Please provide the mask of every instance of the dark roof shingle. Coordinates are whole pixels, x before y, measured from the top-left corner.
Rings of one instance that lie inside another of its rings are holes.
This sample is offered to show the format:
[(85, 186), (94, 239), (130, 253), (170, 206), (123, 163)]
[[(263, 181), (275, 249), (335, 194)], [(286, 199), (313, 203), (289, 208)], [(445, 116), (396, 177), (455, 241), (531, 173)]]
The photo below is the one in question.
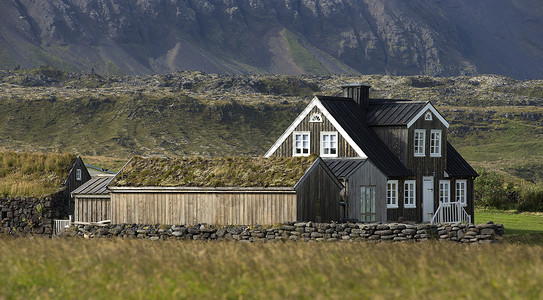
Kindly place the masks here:
[(112, 180), (114, 179), (114, 175), (109, 175), (105, 176), (97, 176), (91, 179), (76, 189), (71, 193), (74, 195), (86, 194), (97, 195), (104, 195), (109, 193), (107, 187)]
[(397, 125), (405, 125), (410, 121), (426, 106), (428, 102), (403, 100), (372, 99), (371, 98), (367, 116), (367, 121), (370, 126)]
[(449, 176), (456, 177), (475, 177), (479, 175), (464, 159), (454, 148), (450, 143), (447, 143), (447, 160), (446, 171)]
[(323, 159), (329, 168), (339, 180), (347, 177), (366, 161), (366, 159), (340, 158), (327, 158)]

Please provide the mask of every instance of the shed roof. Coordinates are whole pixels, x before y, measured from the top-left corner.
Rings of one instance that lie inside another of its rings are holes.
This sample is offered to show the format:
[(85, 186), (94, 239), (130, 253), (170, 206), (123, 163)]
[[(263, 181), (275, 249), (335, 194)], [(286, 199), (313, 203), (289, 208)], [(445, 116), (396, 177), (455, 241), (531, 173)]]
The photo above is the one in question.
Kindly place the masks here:
[(140, 187), (144, 186), (159, 187), (294, 187), (318, 157), (313, 155), (308, 157), (272, 157), (268, 158), (258, 157), (220, 157), (214, 158), (192, 157), (168, 158), (150, 158), (134, 157), (123, 169), (110, 185), (121, 187)]
[(345, 178), (349, 176), (360, 166), (365, 163), (366, 159), (350, 158), (326, 158), (328, 159), (323, 159), (327, 165), (337, 178)]
[(392, 100), (386, 99), (372, 99), (371, 98), (367, 116), (367, 121), (369, 125), (405, 125), (415, 117), (429, 102), (427, 101)]
[(361, 116), (362, 113), (358, 105), (350, 98), (339, 97), (317, 96), (323, 105), (350, 137), (362, 150), (367, 156), (386, 176), (397, 177), (414, 176), (413, 172), (406, 167), (388, 148), (384, 143), (368, 125)]
[(460, 154), (456, 150), (451, 144), (447, 142), (447, 160), (446, 171), (449, 176), (458, 177), (474, 177), (478, 176), (478, 174)]
[(90, 194), (93, 195), (104, 195), (109, 193), (107, 187), (112, 180), (114, 179), (114, 175), (98, 175), (83, 184), (72, 192), (72, 195)]

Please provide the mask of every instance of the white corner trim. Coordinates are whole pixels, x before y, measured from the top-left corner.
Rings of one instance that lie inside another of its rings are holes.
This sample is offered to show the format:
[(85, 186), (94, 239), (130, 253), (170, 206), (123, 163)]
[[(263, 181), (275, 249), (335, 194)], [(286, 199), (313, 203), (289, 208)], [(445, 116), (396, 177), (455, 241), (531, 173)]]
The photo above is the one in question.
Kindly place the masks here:
[(361, 158), (369, 158), (356, 143), (352, 139), (347, 133), (339, 124), (335, 119), (326, 109), (316, 95), (313, 99), (281, 136), (274, 144), (266, 153), (263, 157), (269, 158), (281, 145), (289, 136), (291, 136), (295, 129), (311, 111), (316, 105), (321, 112), (336, 129), (338, 132)]
[(445, 119), (435, 108), (429, 101), (424, 108), (417, 113), (407, 124), (407, 128), (409, 128), (422, 116), (429, 110), (441, 121), (446, 128), (449, 128), (449, 124)]

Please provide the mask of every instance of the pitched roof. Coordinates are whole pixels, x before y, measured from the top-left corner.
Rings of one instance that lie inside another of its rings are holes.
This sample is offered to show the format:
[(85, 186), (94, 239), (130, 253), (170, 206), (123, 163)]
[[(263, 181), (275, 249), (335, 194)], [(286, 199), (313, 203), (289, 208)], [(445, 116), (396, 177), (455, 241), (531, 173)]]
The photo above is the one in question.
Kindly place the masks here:
[(348, 158), (327, 158), (323, 159), (327, 165), (337, 178), (345, 178), (352, 174), (357, 168), (366, 162), (366, 159)]
[(366, 123), (361, 116), (361, 111), (358, 105), (350, 98), (339, 97), (317, 96), (325, 108), (333, 117), (345, 131), (357, 146), (361, 148), (368, 158), (387, 176), (396, 177), (412, 176), (415, 174), (405, 166), (388, 148), (384, 143)]
[(479, 175), (464, 159), (454, 148), (451, 144), (447, 142), (447, 160), (446, 171), (449, 176), (468, 177), (475, 177)]
[(392, 100), (378, 99), (372, 99), (371, 98), (367, 116), (367, 122), (371, 125), (405, 125), (410, 121), (427, 105), (427, 101)]
[(294, 187), (319, 157), (313, 155), (308, 157), (273, 157), (269, 158), (257, 157), (223, 157), (211, 158), (193, 157), (171, 158), (149, 158), (135, 157), (124, 167), (116, 178), (110, 185), (121, 187), (140, 187), (144, 186), (159, 187)]
[(97, 195), (104, 195), (109, 194), (107, 187), (112, 180), (114, 179), (114, 175), (104, 175), (102, 176), (97, 176), (91, 179), (73, 191), (72, 195), (88, 194)]

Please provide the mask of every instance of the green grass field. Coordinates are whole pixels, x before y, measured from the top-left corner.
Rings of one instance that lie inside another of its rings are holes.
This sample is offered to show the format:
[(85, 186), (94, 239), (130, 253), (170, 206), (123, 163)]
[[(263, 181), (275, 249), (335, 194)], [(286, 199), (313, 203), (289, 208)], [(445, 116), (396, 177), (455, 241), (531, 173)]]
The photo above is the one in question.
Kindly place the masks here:
[(249, 244), (225, 242), (215, 243), (174, 241), (158, 242), (143, 240), (25, 239), (2, 238), (0, 242), (0, 265), (4, 267), (0, 275), (0, 298), (11, 299), (197, 299), (442, 299), (539, 299), (543, 292), (543, 247), (511, 244), (480, 245), (476, 246), (434, 242), (426, 243), (285, 243)]
[(477, 209), (475, 213), (475, 223), (485, 223), (488, 221), (492, 221), (496, 223), (504, 224), (506, 240), (511, 243), (522, 243), (543, 245), (543, 213), (528, 213), (526, 212), (520, 213), (513, 211), (485, 210), (483, 209)]

